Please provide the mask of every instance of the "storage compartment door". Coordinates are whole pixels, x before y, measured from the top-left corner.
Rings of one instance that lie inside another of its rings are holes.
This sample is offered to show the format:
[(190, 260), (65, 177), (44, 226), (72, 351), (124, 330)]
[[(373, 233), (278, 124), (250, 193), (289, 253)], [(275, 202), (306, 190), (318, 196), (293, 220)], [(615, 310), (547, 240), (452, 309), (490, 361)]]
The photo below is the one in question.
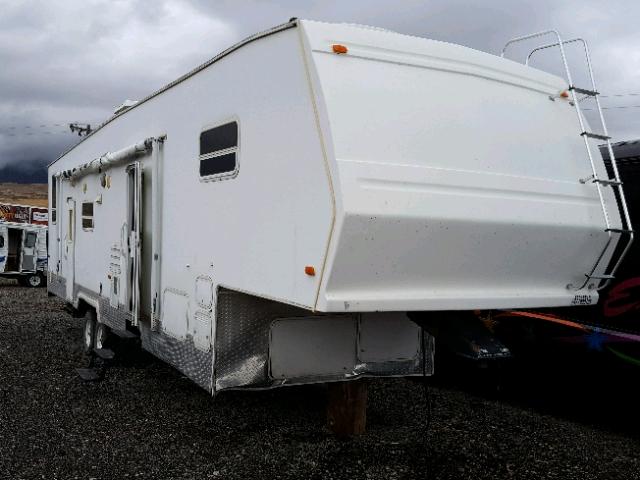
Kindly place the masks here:
[(36, 270), (40, 271), (44, 273), (48, 270), (48, 234), (47, 230), (39, 230), (37, 237), (37, 242), (35, 250), (36, 266)]
[(8, 230), (6, 226), (0, 226), (0, 272), (4, 272), (7, 258), (8, 256)]
[(37, 236), (37, 232), (33, 231), (27, 231), (23, 231), (22, 240), (23, 243), (21, 263), (21, 271), (35, 271), (36, 267), (36, 254)]

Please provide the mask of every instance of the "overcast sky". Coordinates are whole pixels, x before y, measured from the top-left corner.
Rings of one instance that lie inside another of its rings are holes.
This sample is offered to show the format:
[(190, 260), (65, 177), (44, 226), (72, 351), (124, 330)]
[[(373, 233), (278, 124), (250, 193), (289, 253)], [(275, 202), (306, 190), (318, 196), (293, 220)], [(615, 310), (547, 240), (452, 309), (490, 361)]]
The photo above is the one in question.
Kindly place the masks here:
[[(640, 30), (637, 25), (640, 14), (640, 1), (561, 0), (495, 1), (428, 0), (254, 1), (176, 0), (172, 1), (32, 0), (0, 0), (0, 168), (10, 163), (49, 162), (78, 139), (68, 131), (68, 122), (101, 123), (124, 99), (140, 99), (248, 35), (286, 21), (292, 16), (336, 22), (359, 23), (384, 27), (398, 32), (457, 43), (495, 54), (510, 37), (543, 29), (556, 28), (566, 37), (583, 36), (590, 44), (599, 90), (605, 95), (626, 95), (602, 98), (607, 107), (640, 105), (640, 96), (627, 95), (640, 92)], [(615, 141), (640, 137), (640, 107), (606, 109), (606, 118)]]

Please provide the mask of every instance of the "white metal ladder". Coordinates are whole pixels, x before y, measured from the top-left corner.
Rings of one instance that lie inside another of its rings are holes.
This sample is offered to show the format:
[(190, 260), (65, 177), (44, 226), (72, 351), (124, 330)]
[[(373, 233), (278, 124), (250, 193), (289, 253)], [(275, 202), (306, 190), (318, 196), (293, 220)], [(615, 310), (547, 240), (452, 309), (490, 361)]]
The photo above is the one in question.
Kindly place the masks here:
[[(580, 179), (581, 183), (594, 183), (597, 189), (605, 222), (608, 239), (590, 271), (585, 274), (585, 280), (583, 284), (577, 287), (572, 287), (578, 290), (587, 287), (599, 290), (605, 288), (615, 276), (616, 272), (629, 250), (634, 238), (631, 221), (616, 161), (600, 103), (593, 73), (588, 46), (583, 38), (575, 38), (564, 41), (556, 30), (548, 30), (510, 39), (503, 48), (500, 56), (504, 57), (507, 49), (512, 44), (539, 37), (552, 35), (556, 38), (556, 42), (539, 46), (530, 51), (524, 63), (528, 65), (531, 58), (535, 53), (548, 48), (559, 47), (560, 52), (571, 94), (572, 103), (576, 110), (581, 130), (580, 134), (583, 138), (592, 169), (592, 174), (586, 178)], [(565, 45), (574, 42), (582, 44), (587, 64), (589, 77), (591, 84), (591, 89), (580, 88), (574, 85), (565, 50)], [(599, 179), (589, 139), (605, 140), (610, 159), (613, 178)], [(587, 97), (593, 97), (596, 103), (602, 128), (602, 133), (591, 132), (586, 129), (585, 122), (578, 95), (584, 95), (583, 99)], [(603, 188), (612, 188), (619, 204), (622, 223), (621, 228), (613, 228), (603, 193)], [(613, 242), (614, 234), (620, 237), (625, 236), (627, 240), (623, 250), (618, 249), (618, 242)], [(602, 262), (608, 257), (608, 251), (613, 247), (608, 265), (601, 266)], [(620, 252), (616, 260), (615, 253)], [(596, 283), (589, 283), (594, 279)]]

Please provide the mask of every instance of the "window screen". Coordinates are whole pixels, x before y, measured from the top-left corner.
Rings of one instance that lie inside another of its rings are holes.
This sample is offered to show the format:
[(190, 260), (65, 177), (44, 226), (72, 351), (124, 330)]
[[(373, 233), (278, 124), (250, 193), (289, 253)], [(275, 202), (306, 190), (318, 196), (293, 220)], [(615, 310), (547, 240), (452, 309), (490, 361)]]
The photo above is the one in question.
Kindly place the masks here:
[(85, 230), (89, 230), (94, 228), (93, 212), (93, 208), (94, 204), (91, 202), (82, 202), (82, 228)]
[(37, 239), (37, 234), (33, 232), (27, 232), (24, 245), (27, 248), (31, 248), (35, 247)]
[(202, 132), (200, 136), (200, 154), (199, 158), (200, 164), (200, 176), (205, 177), (222, 176), (234, 173), (237, 169), (238, 133), (238, 123), (234, 121)]

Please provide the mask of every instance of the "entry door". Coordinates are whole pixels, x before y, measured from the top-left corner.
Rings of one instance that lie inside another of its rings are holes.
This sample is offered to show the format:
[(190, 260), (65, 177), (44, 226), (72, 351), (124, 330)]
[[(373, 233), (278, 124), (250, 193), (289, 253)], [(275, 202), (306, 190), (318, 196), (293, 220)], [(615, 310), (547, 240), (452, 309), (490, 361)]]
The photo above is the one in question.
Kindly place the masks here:
[(8, 255), (8, 243), (9, 245), (8, 236), (8, 227), (0, 225), (0, 272), (4, 272), (7, 259)]
[(66, 280), (66, 300), (73, 302), (73, 293), (75, 278), (75, 244), (76, 222), (76, 202), (71, 198), (67, 198), (66, 213), (65, 219), (66, 229), (64, 239), (64, 257), (63, 276)]
[(21, 263), (20, 271), (36, 271), (36, 258), (37, 232), (23, 230), (22, 238)]
[(141, 266), (142, 210), (142, 174), (141, 165), (138, 161), (127, 168), (128, 180), (128, 218), (127, 222), (129, 226), (128, 243), (128, 252), (129, 256), (127, 264), (126, 287), (126, 296), (128, 308), (132, 315), (132, 324), (137, 326), (140, 312), (140, 288)]

